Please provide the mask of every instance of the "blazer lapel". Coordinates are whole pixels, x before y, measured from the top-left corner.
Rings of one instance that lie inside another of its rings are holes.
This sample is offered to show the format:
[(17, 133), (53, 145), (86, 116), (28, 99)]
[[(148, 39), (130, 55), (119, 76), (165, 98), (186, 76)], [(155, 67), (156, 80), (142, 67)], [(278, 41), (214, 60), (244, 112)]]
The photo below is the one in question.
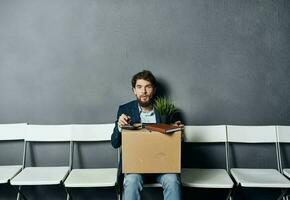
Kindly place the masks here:
[(161, 123), (161, 119), (160, 115), (158, 111), (157, 112), (155, 108), (154, 110), (156, 119), (156, 123)]
[(132, 107), (132, 117), (131, 115), (132, 119), (132, 122), (135, 123), (139, 123), (141, 122), (139, 110), (138, 103), (139, 102), (135, 101)]

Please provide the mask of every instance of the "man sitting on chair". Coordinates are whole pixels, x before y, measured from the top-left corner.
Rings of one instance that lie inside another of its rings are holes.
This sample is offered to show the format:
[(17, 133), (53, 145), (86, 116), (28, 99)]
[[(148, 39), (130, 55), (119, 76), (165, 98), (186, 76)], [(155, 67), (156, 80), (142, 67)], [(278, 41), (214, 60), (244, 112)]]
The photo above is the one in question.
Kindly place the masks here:
[[(134, 75), (131, 82), (133, 91), (135, 96), (136, 96), (136, 100), (130, 102), (120, 106), (117, 115), (117, 119), (113, 133), (111, 137), (111, 142), (113, 147), (117, 148), (121, 146), (121, 132), (122, 126), (130, 124), (141, 123), (165, 123), (161, 121), (160, 114), (154, 109), (153, 104), (153, 99), (156, 92), (156, 88), (157, 84), (154, 75), (149, 71), (144, 70)], [(164, 198), (166, 200), (181, 200), (181, 187), (180, 178), (178, 174), (156, 174), (156, 181), (162, 185)], [(123, 181), (124, 193), (123, 200), (141, 200), (140, 194), (142, 190), (143, 186), (144, 178), (147, 177), (143, 174), (126, 174)], [(181, 124), (181, 122), (177, 120), (173, 120), (169, 123)]]

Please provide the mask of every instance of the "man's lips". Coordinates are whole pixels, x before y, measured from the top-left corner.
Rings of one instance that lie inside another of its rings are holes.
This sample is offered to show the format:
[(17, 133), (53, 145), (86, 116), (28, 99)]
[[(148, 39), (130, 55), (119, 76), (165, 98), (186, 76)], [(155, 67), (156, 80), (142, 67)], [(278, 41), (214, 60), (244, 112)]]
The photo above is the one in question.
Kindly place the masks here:
[(141, 96), (142, 101), (143, 100), (146, 100), (150, 97), (146, 96)]

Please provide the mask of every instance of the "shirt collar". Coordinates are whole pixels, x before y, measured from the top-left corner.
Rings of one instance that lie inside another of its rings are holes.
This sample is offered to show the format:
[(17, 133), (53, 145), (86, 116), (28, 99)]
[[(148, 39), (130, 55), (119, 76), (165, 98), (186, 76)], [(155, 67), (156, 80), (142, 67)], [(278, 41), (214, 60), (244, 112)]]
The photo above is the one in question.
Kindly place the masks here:
[(139, 113), (141, 114), (142, 113), (147, 115), (150, 116), (154, 115), (155, 113), (154, 106), (153, 109), (151, 111), (147, 112), (143, 112), (143, 111), (140, 105), (138, 104)]

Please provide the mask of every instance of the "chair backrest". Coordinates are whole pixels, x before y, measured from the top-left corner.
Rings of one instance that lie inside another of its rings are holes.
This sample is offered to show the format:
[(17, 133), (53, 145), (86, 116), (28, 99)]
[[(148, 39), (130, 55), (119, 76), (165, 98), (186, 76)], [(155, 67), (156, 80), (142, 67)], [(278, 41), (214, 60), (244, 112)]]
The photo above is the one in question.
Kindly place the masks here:
[(9, 140), (24, 140), (26, 135), (27, 124), (25, 123), (18, 123), (14, 124), (0, 124), (0, 141)]
[(234, 143), (228, 148), (229, 152), (229, 160), (230, 167), (257, 168), (275, 168), (279, 169), (279, 158), (277, 146), (276, 131), (276, 126), (239, 126), (227, 125), (228, 144)]
[(113, 124), (76, 124), (72, 125), (72, 140), (75, 141), (107, 141), (111, 140), (111, 134), (114, 128), (115, 124), (111, 123)]
[[(26, 167), (27, 159), (30, 158), (30, 162), (29, 162), (31, 166), (41, 166), (43, 165), (48, 166), (55, 165), (60, 166), (65, 165), (62, 163), (66, 157), (62, 157), (66, 154), (66, 150), (68, 150), (69, 157), (67, 157), (69, 162), (68, 166), (71, 166), (72, 150), (71, 134), (72, 130), (72, 125), (27, 125), (27, 133), (25, 138), (25, 142), (23, 160), (23, 167)], [(54, 143), (60, 143), (62, 152), (56, 155), (52, 152), (47, 152), (34, 150), (33, 151), (27, 149), (32, 147), (27, 145), (28, 142), (52, 143), (43, 145), (36, 144), (33, 148), (41, 146), (45, 148), (46, 147), (53, 148), (55, 149), (56, 147)], [(62, 143), (62, 142), (70, 144), (64, 148)], [(25, 156), (29, 151), (30, 157)], [(52, 158), (53, 162), (46, 162)], [(45, 153), (45, 157), (43, 157), (43, 153)], [(37, 155), (38, 158), (35, 158), (35, 155)]]
[(27, 141), (47, 142), (66, 142), (71, 141), (71, 129), (72, 129), (71, 125), (28, 125), (27, 132), (25, 139)]
[(208, 125), (204, 126), (184, 126), (184, 142), (185, 142), (182, 146), (183, 149), (182, 164), (185, 168), (228, 168), (227, 148), (226, 141), (226, 125)]
[(116, 167), (118, 162), (117, 158), (118, 154), (112, 147), (109, 141), (111, 140), (111, 135), (113, 131), (115, 124), (72, 124), (72, 139), (74, 147), (73, 154), (73, 161), (72, 168), (76, 169), (89, 168), (107, 168)]
[(279, 155), (279, 159), (280, 169), (281, 173), (283, 169), (289, 167), (289, 154), (287, 157), (287, 152), (289, 152), (289, 148), (290, 149), (288, 144), (286, 146), (283, 144), (289, 143), (290, 143), (290, 126), (276, 126), (277, 138), (278, 143), (277, 144)]
[(275, 126), (241, 126), (227, 125), (228, 142), (245, 143), (275, 143), (276, 141), (276, 133)]
[(213, 125), (209, 126), (185, 126), (184, 134), (185, 132), (184, 142), (201, 143), (207, 143), (222, 142), (226, 142), (226, 126), (224, 125)]
[(277, 134), (278, 142), (281, 143), (290, 143), (290, 126), (277, 126)]

